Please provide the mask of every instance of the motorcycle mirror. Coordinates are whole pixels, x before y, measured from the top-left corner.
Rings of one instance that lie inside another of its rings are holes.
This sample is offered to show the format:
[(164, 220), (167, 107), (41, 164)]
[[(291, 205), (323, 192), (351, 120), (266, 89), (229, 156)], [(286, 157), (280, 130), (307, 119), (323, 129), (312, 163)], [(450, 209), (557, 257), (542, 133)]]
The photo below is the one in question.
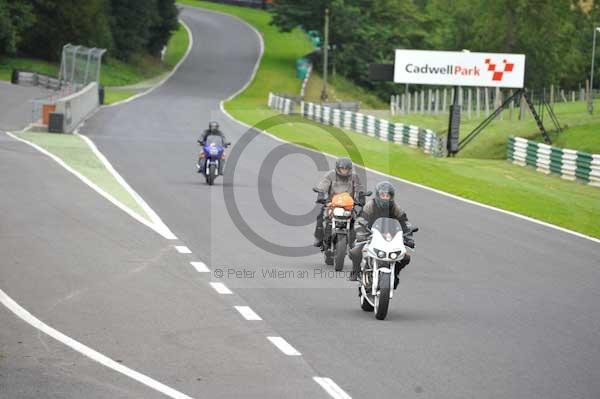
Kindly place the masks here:
[(316, 193), (320, 193), (322, 191), (320, 190), (316, 187), (314, 187), (313, 186), (312, 191)]
[(358, 222), (361, 226), (368, 226), (368, 222), (367, 221), (363, 219), (359, 219)]
[(419, 228), (415, 226), (416, 227), (412, 227), (411, 229), (412, 233), (418, 232), (419, 230)]
[(364, 195), (367, 197), (371, 196), (373, 193), (372, 191), (367, 191)]
[(231, 142), (226, 142), (225, 145), (227, 147), (231, 145)]

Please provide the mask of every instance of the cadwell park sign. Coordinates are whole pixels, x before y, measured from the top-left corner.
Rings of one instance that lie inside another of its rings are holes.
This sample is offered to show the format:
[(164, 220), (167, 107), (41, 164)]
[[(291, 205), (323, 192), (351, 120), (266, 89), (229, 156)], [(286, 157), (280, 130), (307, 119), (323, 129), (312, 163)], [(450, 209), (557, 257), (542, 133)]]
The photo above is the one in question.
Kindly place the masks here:
[(436, 51), (408, 50), (396, 50), (395, 54), (394, 75), (394, 82), (415, 84), (488, 87), (523, 88), (525, 68), (525, 55), (515, 54)]

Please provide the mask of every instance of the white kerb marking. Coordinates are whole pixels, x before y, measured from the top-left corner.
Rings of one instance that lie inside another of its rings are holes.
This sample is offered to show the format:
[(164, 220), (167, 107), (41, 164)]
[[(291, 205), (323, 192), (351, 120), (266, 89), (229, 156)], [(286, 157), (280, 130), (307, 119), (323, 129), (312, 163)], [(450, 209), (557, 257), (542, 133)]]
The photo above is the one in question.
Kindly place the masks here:
[(262, 318), (257, 314), (248, 306), (235, 306), (235, 308), (246, 320), (255, 321), (262, 320)]
[(24, 309), (5, 293), (0, 289), (0, 302), (21, 319), (37, 329), (76, 351), (97, 362), (107, 367), (139, 382), (165, 395), (174, 399), (192, 399), (192, 398), (149, 377), (125, 366), (90, 348), (47, 325)]
[(176, 251), (182, 254), (190, 254), (192, 253), (190, 249), (186, 246), (175, 246)]
[(210, 272), (209, 268), (202, 262), (190, 262), (191, 265), (195, 268), (197, 272), (204, 273)]
[(300, 356), (301, 354), (284, 339), (281, 337), (274, 337), (270, 336), (272, 337), (267, 337), (270, 342), (274, 345), (282, 352), (286, 355), (291, 356)]
[(233, 294), (231, 290), (225, 286), (225, 284), (218, 282), (211, 282), (210, 284), (215, 291), (220, 294), (228, 295), (229, 294)]
[(336, 399), (351, 399), (351, 397), (336, 384), (332, 379), (324, 377), (313, 377), (314, 381), (318, 383), (330, 396)]

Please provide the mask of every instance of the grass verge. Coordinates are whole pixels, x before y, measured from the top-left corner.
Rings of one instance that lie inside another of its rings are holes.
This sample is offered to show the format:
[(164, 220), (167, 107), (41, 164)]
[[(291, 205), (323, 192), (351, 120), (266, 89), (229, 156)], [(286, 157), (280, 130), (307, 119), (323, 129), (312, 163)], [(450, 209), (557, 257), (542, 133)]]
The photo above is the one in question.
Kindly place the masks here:
[(80, 173), (106, 192), (133, 211), (150, 222), (153, 222), (136, 201), (103, 165), (90, 148), (78, 135), (24, 132), (14, 134), (18, 137), (26, 140), (38, 145), (59, 158), (72, 168)]
[[(581, 184), (565, 181), (559, 178), (540, 174), (530, 169), (511, 165), (504, 160), (505, 153), (497, 160), (459, 158), (447, 159), (435, 159), (410, 148), (373, 139), (357, 133), (344, 132), (360, 150), (362, 161), (354, 159), (369, 167), (399, 177), (483, 203), (515, 212), (600, 238), (600, 189)], [(267, 12), (192, 0), (186, 0), (181, 3), (233, 14), (248, 22), (261, 32), (265, 43), (265, 54), (255, 79), (245, 92), (225, 104), (225, 108), (236, 118), (250, 125), (259, 125), (269, 118), (276, 118), (276, 126), (269, 128), (269, 132), (283, 139), (336, 155), (344, 155), (348, 153), (335, 138), (339, 131), (329, 134), (324, 131), (324, 127), (296, 117), (285, 117), (265, 107), (268, 91), (297, 92), (300, 85), (294, 74), (294, 60), (310, 50), (311, 46), (305, 35), (299, 31), (283, 35), (269, 24), (271, 16)]]

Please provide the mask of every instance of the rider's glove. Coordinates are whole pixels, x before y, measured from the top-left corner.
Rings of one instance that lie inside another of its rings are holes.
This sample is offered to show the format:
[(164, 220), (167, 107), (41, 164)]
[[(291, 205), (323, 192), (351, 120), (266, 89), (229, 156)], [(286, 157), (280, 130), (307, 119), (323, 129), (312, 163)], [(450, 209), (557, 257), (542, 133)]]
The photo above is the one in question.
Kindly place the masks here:
[(321, 192), (320, 192), (318, 193), (317, 194), (317, 198), (316, 203), (325, 204), (326, 202), (326, 197), (325, 193)]
[(404, 245), (406, 246), (414, 249), (415, 248), (415, 244), (414, 239), (410, 238), (405, 238), (404, 241)]

